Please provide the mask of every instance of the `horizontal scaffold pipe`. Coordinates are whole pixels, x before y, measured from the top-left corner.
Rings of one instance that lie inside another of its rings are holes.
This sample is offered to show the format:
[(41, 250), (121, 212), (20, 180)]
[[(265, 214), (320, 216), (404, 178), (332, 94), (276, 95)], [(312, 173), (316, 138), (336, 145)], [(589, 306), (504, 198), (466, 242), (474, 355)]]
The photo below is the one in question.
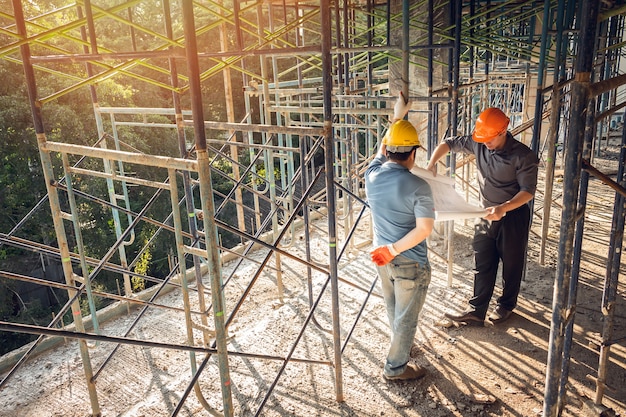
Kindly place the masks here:
[(98, 148), (94, 148), (86, 146), (61, 143), (57, 142), (46, 142), (41, 145), (41, 149), (46, 152), (57, 152), (87, 156), (111, 160), (118, 160), (124, 162), (152, 166), (197, 172), (198, 168), (197, 161), (186, 159), (136, 153)]
[[(511, 130), (512, 135), (514, 136), (532, 127), (533, 127), (535, 118), (532, 118), (512, 129)], [(542, 113), (541, 119), (544, 120), (550, 116), (551, 112), (549, 110)]]
[[(324, 129), (319, 128), (297, 127), (280, 126), (261, 124), (250, 124), (226, 122), (205, 121), (203, 126), (207, 129), (216, 130), (229, 130), (249, 132), (275, 133), (292, 134), (303, 136), (322, 136), (324, 133)], [(193, 126), (193, 121), (185, 120), (184, 124), (189, 127)]]
[[(521, 83), (526, 81), (526, 78), (522, 77), (506, 76), (505, 78), (495, 77), (494, 78), (491, 74), (488, 79), (478, 80), (466, 83), (460, 84), (459, 83), (458, 90), (485, 84), (506, 84)], [(454, 86), (450, 85), (437, 89), (432, 92), (433, 95), (444, 94), (451, 94)], [(447, 100), (451, 100), (451, 97), (443, 97)], [(501, 87), (504, 89), (508, 87)]]
[(626, 102), (622, 102), (619, 104), (615, 105), (607, 110), (601, 113), (596, 115), (595, 119), (595, 123), (598, 123), (603, 120), (612, 115), (623, 108), (626, 107)]
[(625, 84), (626, 84), (626, 74), (622, 74), (622, 75), (592, 84), (589, 88), (590, 98), (595, 97), (601, 94), (617, 88)]
[(117, 126), (141, 127), (164, 128), (176, 128), (178, 127), (176, 123), (172, 122), (173, 123), (162, 123), (140, 122), (124, 122), (116, 121), (115, 124)]
[[(13, 280), (30, 283), (43, 286), (71, 291), (75, 291), (77, 287), (53, 281), (46, 280), (8, 272), (0, 271), (0, 277)], [(92, 290), (92, 295), (119, 301), (125, 301), (133, 304), (148, 305), (157, 308), (161, 308), (178, 312), (185, 312), (184, 308), (150, 302), (136, 297), (128, 297), (110, 293)], [(190, 313), (197, 315), (204, 315), (204, 312), (191, 310)], [(81, 276), (79, 282), (83, 282), (84, 281)]]
[(282, 151), (289, 152), (300, 153), (299, 147), (295, 147), (275, 146), (259, 144), (242, 142), (231, 141), (216, 139), (207, 139), (207, 143), (219, 145), (225, 145), (241, 147), (253, 148), (259, 150), (265, 150)]
[[(402, 46), (388, 45), (380, 45), (378, 46), (363, 46), (357, 47), (351, 46), (345, 47), (333, 48), (330, 50), (331, 54), (343, 53), (366, 52), (374, 52), (397, 51), (402, 51)], [(419, 45), (412, 45), (408, 48), (412, 50), (431, 49), (449, 49), (455, 46), (452, 44), (423, 44)]]
[[(361, 115), (369, 114), (378, 115), (393, 115), (393, 108), (371, 108), (349, 107), (334, 107), (332, 110), (333, 114), (353, 114), (357, 113)], [(317, 114), (322, 114), (325, 110), (321, 107), (310, 107), (288, 106), (269, 106), (268, 110), (272, 112), (287, 113)]]
[(583, 169), (587, 171), (592, 175), (599, 179), (605, 184), (614, 190), (622, 196), (626, 198), (626, 189), (607, 175), (603, 173), (593, 166), (587, 160), (583, 159), (582, 164)]
[[(148, 58), (159, 58), (186, 59), (185, 51), (181, 47), (169, 50), (135, 51), (119, 52), (84, 54), (64, 54), (31, 56), (31, 60), (35, 62), (78, 62), (101, 61), (127, 59), (130, 60)], [(222, 52), (201, 52), (197, 54), (198, 58), (207, 58), (211, 59), (220, 58), (228, 58), (232, 57), (241, 58), (253, 56), (292, 56), (321, 55), (321, 46), (315, 44), (314, 46), (298, 47), (265, 48)], [(384, 45), (380, 46), (358, 47), (344, 47), (331, 49), (330, 54), (336, 54), (366, 52), (400, 51), (402, 47), (390, 45)], [(452, 46), (443, 44), (441, 45), (417, 45), (412, 47), (412, 49), (434, 49), (451, 48)]]
[(140, 178), (127, 176), (118, 174), (114, 172), (108, 173), (100, 171), (97, 171), (80, 168), (70, 168), (69, 172), (76, 174), (96, 177), (101, 178), (127, 182), (132, 184), (167, 190), (170, 188), (169, 184), (165, 182), (159, 182), (147, 180)]
[[(217, 349), (199, 346), (194, 346), (156, 342), (147, 340), (135, 339), (117, 336), (110, 336), (92, 333), (83, 333), (33, 325), (22, 324), (0, 321), (0, 331), (4, 331), (38, 335), (43, 333), (43, 335), (85, 340), (116, 343), (120, 344), (187, 351), (212, 354), (217, 354)], [(233, 351), (228, 351), (228, 355), (240, 357), (273, 360), (318, 364), (327, 365), (333, 365), (330, 361), (317, 360), (269, 355), (265, 355)]]
[(52, 55), (31, 56), (31, 61), (38, 62), (60, 62), (69, 61), (73, 62), (114, 60), (127, 59), (158, 58), (172, 58), (185, 59), (185, 54), (184, 49), (181, 48), (177, 50), (163, 50), (141, 51), (118, 52), (85, 54), (74, 54)]
[[(100, 113), (113, 114), (130, 114), (153, 115), (176, 115), (176, 110), (173, 108), (154, 108), (132, 107), (103, 107), (97, 106), (96, 111)], [(189, 110), (182, 110), (182, 115), (191, 115), (193, 111)]]

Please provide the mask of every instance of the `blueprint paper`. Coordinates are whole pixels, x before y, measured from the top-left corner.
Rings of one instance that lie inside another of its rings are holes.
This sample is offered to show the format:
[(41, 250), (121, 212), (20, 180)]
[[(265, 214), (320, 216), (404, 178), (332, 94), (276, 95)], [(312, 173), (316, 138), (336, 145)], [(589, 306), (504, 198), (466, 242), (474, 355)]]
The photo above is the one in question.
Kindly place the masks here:
[(484, 208), (466, 202), (462, 195), (459, 194), (454, 187), (455, 183), (454, 179), (447, 176), (441, 175), (435, 176), (428, 170), (414, 166), (411, 173), (427, 181), (430, 186), (432, 191), (436, 215), (436, 221), (459, 220), (486, 216), (487, 212)]

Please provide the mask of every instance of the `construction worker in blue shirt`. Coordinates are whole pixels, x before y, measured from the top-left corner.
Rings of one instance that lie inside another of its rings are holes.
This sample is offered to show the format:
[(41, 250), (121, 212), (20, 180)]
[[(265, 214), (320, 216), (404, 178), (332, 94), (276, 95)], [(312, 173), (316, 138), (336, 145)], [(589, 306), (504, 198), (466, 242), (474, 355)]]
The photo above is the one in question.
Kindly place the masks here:
[(383, 377), (388, 380), (411, 380), (423, 377), (426, 372), (424, 368), (410, 361), (410, 352), (416, 332), (419, 314), (424, 304), (431, 277), (431, 270), (427, 255), (426, 239), (432, 231), (435, 217), (434, 204), (430, 187), (425, 181), (409, 172), (415, 163), (415, 153), (420, 144), (417, 132), (413, 125), (403, 118), (410, 106), (401, 94), (394, 108), (394, 119), (383, 140), (377, 154), (370, 164), (365, 174), (365, 189), (372, 217), (375, 249), (371, 253), (372, 260), (376, 263), (391, 329), (391, 343), (383, 370)]

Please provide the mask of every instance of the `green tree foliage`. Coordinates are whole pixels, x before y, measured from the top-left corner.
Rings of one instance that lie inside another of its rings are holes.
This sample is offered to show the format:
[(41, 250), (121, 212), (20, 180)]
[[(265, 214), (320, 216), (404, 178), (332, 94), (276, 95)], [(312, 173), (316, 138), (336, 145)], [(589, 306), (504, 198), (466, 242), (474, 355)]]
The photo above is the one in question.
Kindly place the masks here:
[[(0, 204), (3, 214), (0, 218), (0, 232), (8, 233), (15, 228), (28, 212), (46, 193), (37, 144), (33, 128), (32, 115), (26, 96), (23, 78), (17, 65), (0, 60), (0, 77), (4, 82), (0, 84)], [(25, 224), (16, 236), (36, 236), (38, 240), (48, 243), (54, 231), (43, 225), (49, 223), (49, 218), (44, 211), (35, 213), (33, 220)], [(3, 244), (0, 248), (0, 265), (4, 264), (11, 253), (16, 253)]]
[[(146, 275), (150, 272), (150, 265), (152, 258), (152, 252), (150, 246), (148, 245), (144, 252), (139, 255), (139, 260), (135, 265), (134, 272), (139, 274)], [(146, 287), (146, 282), (144, 278), (133, 276), (131, 279), (133, 292), (138, 292), (144, 290)], [(146, 239), (142, 239), (143, 246), (146, 246), (148, 242)]]

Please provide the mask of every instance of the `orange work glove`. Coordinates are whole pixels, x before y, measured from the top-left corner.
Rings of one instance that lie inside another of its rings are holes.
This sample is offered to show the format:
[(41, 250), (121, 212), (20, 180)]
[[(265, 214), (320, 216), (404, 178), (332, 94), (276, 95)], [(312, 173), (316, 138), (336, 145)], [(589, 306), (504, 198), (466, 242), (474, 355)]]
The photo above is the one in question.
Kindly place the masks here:
[(374, 263), (379, 266), (383, 266), (387, 264), (396, 257), (398, 253), (395, 249), (392, 244), (388, 244), (390, 245), (380, 246), (371, 251), (371, 258)]

